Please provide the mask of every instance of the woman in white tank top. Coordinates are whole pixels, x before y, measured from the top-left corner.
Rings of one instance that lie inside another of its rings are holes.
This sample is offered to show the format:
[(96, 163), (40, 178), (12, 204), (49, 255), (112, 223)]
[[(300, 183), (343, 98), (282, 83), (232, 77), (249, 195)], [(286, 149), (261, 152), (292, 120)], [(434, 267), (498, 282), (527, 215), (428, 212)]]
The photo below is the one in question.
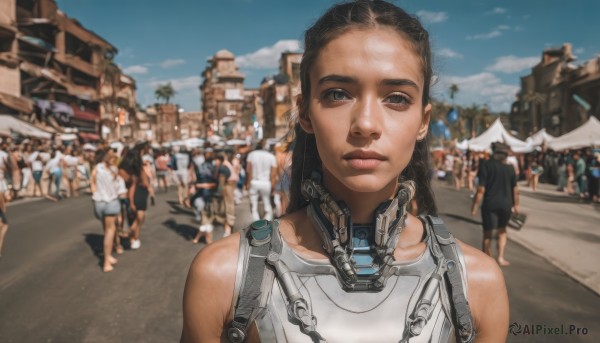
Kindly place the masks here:
[(97, 218), (102, 221), (104, 233), (103, 248), (104, 256), (103, 271), (108, 272), (113, 270), (113, 265), (117, 263), (117, 259), (112, 256), (113, 245), (116, 228), (116, 217), (119, 212), (120, 208), (118, 197), (118, 171), (116, 167), (110, 163), (113, 154), (112, 150), (108, 149), (106, 150), (99, 150), (96, 154), (96, 164), (92, 172), (90, 186), (93, 194), (92, 197), (94, 205), (94, 211)]

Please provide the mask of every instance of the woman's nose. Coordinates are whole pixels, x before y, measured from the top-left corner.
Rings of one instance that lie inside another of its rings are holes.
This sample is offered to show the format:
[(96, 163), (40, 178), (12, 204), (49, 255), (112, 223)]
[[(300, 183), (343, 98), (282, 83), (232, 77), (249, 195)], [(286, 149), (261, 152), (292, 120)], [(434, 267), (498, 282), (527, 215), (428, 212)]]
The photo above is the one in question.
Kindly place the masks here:
[(351, 130), (351, 134), (356, 137), (375, 139), (379, 138), (381, 135), (383, 120), (382, 109), (377, 99), (368, 97), (358, 101), (353, 109)]

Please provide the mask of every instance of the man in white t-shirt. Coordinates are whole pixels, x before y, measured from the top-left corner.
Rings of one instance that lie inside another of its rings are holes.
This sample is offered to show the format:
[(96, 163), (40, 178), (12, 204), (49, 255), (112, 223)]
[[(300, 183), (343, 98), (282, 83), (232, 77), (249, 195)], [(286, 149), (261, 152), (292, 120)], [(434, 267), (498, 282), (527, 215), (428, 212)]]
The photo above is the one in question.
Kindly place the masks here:
[(264, 139), (257, 144), (257, 149), (251, 152), (247, 157), (247, 174), (246, 185), (249, 189), (252, 215), (255, 221), (260, 219), (258, 208), (258, 197), (261, 196), (264, 205), (265, 219), (269, 220), (273, 220), (273, 211), (270, 198), (274, 185), (276, 177), (276, 170), (277, 166), (275, 156), (264, 149)]

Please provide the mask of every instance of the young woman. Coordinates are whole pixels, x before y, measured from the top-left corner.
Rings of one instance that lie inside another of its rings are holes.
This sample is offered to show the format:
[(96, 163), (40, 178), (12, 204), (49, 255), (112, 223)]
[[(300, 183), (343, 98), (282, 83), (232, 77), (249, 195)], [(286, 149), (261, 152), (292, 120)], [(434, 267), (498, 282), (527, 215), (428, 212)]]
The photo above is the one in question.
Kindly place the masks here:
[(96, 164), (91, 175), (90, 184), (94, 206), (94, 211), (96, 218), (102, 222), (104, 234), (103, 247), (103, 252), (104, 256), (103, 267), (103, 272), (109, 272), (113, 270), (113, 265), (117, 263), (117, 259), (112, 256), (113, 244), (115, 237), (116, 228), (115, 221), (120, 209), (120, 205), (118, 197), (118, 182), (117, 184), (118, 171), (116, 167), (111, 161), (116, 162), (110, 149), (97, 150), (96, 157)]
[(478, 250), (453, 239), (438, 218), (407, 216), (405, 205), (415, 196), (421, 214), (435, 215), (436, 207), (430, 185), (431, 170), (426, 139), (430, 113), (429, 88), (432, 75), (428, 34), (416, 20), (397, 7), (384, 1), (358, 1), (332, 7), (306, 32), (304, 56), (301, 65), (301, 96), (298, 100), (299, 114), (292, 165), (291, 199), (287, 215), (273, 222), (257, 221), (241, 235), (235, 234), (202, 249), (192, 264), (184, 293), (182, 342), (434, 342), (463, 341), (502, 342), (506, 340), (508, 321), (508, 299), (502, 274), (496, 262)]
[(147, 202), (151, 187), (149, 175), (145, 170), (142, 160), (142, 156), (147, 150), (147, 143), (143, 143), (126, 152), (127, 153), (119, 165), (119, 173), (128, 185), (128, 196), (130, 211), (135, 214), (134, 219), (131, 225), (132, 236), (130, 238), (130, 248), (134, 250), (141, 248), (140, 234), (145, 218), (145, 212), (147, 209)]

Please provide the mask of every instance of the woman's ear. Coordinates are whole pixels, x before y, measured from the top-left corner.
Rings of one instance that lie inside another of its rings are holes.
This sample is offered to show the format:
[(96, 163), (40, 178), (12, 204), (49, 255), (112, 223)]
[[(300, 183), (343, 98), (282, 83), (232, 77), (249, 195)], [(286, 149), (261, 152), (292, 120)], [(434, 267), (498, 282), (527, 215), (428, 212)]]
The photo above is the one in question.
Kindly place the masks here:
[(419, 128), (417, 139), (418, 140), (420, 141), (426, 138), (428, 131), (432, 106), (431, 104), (427, 104), (424, 110), (422, 121), (422, 122)]
[(309, 134), (313, 134), (314, 132), (310, 119), (309, 115), (308, 106), (305, 101), (301, 94), (297, 96), (296, 103), (299, 113), (299, 123), (301, 127), (305, 132)]

